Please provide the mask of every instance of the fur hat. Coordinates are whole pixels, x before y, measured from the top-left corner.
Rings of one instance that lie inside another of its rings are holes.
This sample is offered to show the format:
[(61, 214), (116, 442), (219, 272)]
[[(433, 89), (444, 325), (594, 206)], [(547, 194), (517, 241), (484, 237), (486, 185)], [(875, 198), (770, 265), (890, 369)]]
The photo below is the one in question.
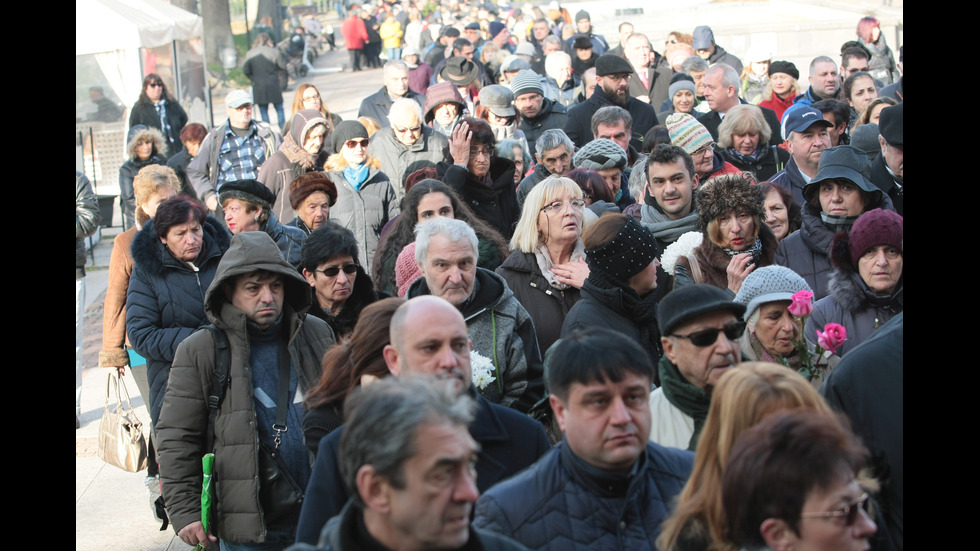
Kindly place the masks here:
[(541, 76), (529, 69), (519, 71), (509, 84), (514, 94), (515, 98), (528, 93), (537, 93), (543, 95), (543, 89), (541, 83)]
[(737, 317), (741, 317), (745, 311), (745, 306), (731, 300), (726, 291), (709, 284), (694, 284), (679, 287), (666, 295), (659, 304), (657, 316), (659, 327), (663, 335), (668, 336), (672, 334), (674, 330), (684, 322), (703, 314), (716, 311), (730, 311)]
[(758, 308), (767, 303), (777, 301), (790, 300), (795, 293), (801, 290), (812, 291), (806, 280), (790, 268), (776, 265), (772, 265), (754, 269), (743, 282), (741, 287), (734, 300), (740, 304), (746, 305), (744, 319), (748, 320)]
[(880, 245), (886, 245), (894, 247), (903, 254), (904, 229), (903, 217), (895, 212), (878, 208), (864, 213), (857, 219), (849, 232), (839, 232), (834, 238), (831, 248), (831, 260), (835, 267), (844, 272), (857, 272), (859, 259), (869, 250)]
[(576, 168), (584, 168), (597, 171), (613, 168), (625, 169), (627, 162), (626, 154), (620, 145), (608, 139), (593, 139), (575, 153), (573, 163)]
[(244, 179), (224, 183), (221, 187), (219, 194), (219, 205), (230, 199), (240, 199), (261, 206), (266, 212), (271, 211), (272, 205), (275, 201), (275, 196), (271, 190), (263, 184), (253, 179)]
[(573, 44), (573, 48), (577, 50), (593, 49), (593, 45), (591, 39), (587, 36), (583, 35), (579, 35), (574, 38)]
[(748, 178), (739, 174), (726, 174), (709, 180), (697, 188), (695, 192), (695, 201), (698, 211), (698, 228), (705, 233), (709, 223), (714, 220), (728, 213), (740, 210), (747, 212), (756, 220), (756, 225), (763, 224), (765, 219), (764, 206), (765, 198), (761, 190)]
[(340, 152), (344, 145), (349, 140), (359, 138), (368, 139), (369, 137), (367, 130), (362, 123), (356, 120), (346, 120), (338, 124), (332, 135), (332, 147), (333, 151)]
[(315, 192), (323, 192), (329, 197), (329, 206), (334, 206), (337, 199), (337, 191), (336, 186), (323, 172), (315, 171), (310, 171), (294, 179), (289, 186), (289, 200), (294, 211), (298, 211), (303, 202), (310, 195)]
[(689, 114), (685, 113), (673, 113), (667, 117), (666, 124), (671, 140), (672, 144), (680, 147), (686, 151), (689, 155), (706, 145), (713, 143), (714, 141), (709, 131), (696, 118)]

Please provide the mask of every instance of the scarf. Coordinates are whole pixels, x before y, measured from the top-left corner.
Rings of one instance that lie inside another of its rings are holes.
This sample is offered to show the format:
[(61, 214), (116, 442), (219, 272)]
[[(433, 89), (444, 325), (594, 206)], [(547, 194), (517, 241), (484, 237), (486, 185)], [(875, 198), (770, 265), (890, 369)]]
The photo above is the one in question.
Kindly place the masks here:
[(315, 163), (316, 157), (297, 144), (291, 134), (287, 134), (282, 144), (279, 149), (287, 158), (291, 163), (298, 164), (304, 169), (309, 170), (313, 168)]
[(495, 137), (497, 144), (503, 140), (513, 138), (517, 129), (516, 124), (516, 118), (512, 123), (502, 126), (489, 125)]
[(742, 154), (730, 146), (725, 151), (726, 156), (730, 156), (742, 164), (749, 165), (755, 164), (763, 151), (763, 147), (759, 146), (752, 154)]
[(827, 229), (828, 229), (834, 234), (844, 231), (849, 233), (851, 228), (859, 216), (835, 216), (827, 214), (821, 211), (820, 216), (822, 221)]
[(368, 166), (366, 162), (362, 162), (359, 166), (348, 166), (343, 169), (343, 174), (348, 183), (357, 191), (359, 191), (360, 187), (367, 179), (369, 172)]
[(662, 243), (674, 243), (685, 233), (692, 231), (697, 231), (698, 215), (692, 204), (692, 211), (686, 216), (677, 220), (672, 220), (664, 213), (657, 208), (644, 203), (641, 207), (641, 225), (648, 229)]
[(665, 396), (671, 404), (693, 419), (695, 425), (693, 434), (689, 443), (688, 450), (692, 451), (696, 450), (701, 431), (705, 422), (710, 405), (711, 397), (709, 393), (689, 383), (680, 373), (678, 368), (664, 355), (659, 362), (658, 369), (661, 386)]
[(773, 355), (767, 351), (759, 340), (754, 332), (749, 331), (749, 344), (754, 355), (758, 360), (787, 366), (796, 371), (802, 367), (802, 360), (798, 353), (795, 349), (789, 356)]
[[(554, 264), (551, 259), (549, 252), (545, 244), (539, 244), (538, 249), (534, 254), (541, 273), (553, 288), (560, 290), (564, 290), (570, 287), (568, 284), (561, 283), (556, 280), (552, 270)], [(584, 245), (581, 239), (578, 239), (571, 255), (570, 260), (572, 262), (585, 259)]]
[(737, 251), (724, 247), (719, 247), (731, 258), (739, 254), (746, 253), (751, 254), (753, 263), (757, 265), (761, 257), (762, 247), (761, 238), (757, 237), (753, 244), (748, 249), (741, 251)]

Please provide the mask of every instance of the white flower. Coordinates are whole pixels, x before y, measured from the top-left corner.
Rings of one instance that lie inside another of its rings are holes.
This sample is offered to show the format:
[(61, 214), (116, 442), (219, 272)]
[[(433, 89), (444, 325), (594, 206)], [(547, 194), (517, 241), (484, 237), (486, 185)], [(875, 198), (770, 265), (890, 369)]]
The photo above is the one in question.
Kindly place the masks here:
[(483, 356), (477, 352), (471, 350), (470, 356), (473, 384), (480, 390), (485, 389), (491, 382), (495, 381), (495, 377), (492, 375), (494, 371), (494, 366), (492, 362), (489, 358)]
[(665, 272), (672, 275), (677, 261), (680, 256), (685, 256), (693, 254), (694, 249), (701, 245), (703, 237), (702, 233), (697, 231), (683, 233), (674, 243), (667, 246), (661, 256), (661, 265)]

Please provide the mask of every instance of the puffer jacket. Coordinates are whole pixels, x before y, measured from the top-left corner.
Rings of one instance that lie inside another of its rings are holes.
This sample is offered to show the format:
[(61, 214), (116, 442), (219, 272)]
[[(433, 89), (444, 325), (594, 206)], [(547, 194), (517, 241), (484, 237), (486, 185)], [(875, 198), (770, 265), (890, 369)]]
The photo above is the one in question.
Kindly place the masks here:
[(833, 269), (829, 257), (830, 248), (835, 233), (825, 226), (819, 212), (806, 205), (802, 210), (803, 226), (780, 241), (772, 263), (790, 268), (806, 280), (814, 294), (813, 298), (816, 302), (829, 294), (829, 280)]
[[(475, 293), (461, 309), (473, 346), (472, 350), (491, 360), (495, 367), (495, 380), (479, 391), (490, 401), (525, 412), (543, 396), (543, 365), (532, 319), (501, 276), (489, 270), (478, 268), (475, 280)], [(431, 294), (424, 276), (411, 284), (406, 295), (406, 299)]]
[(877, 329), (903, 310), (904, 298), (902, 279), (893, 293), (886, 296), (877, 295), (870, 290), (857, 272), (850, 271), (844, 272), (838, 269), (834, 271), (829, 283), (830, 294), (817, 302), (810, 317), (806, 321), (804, 335), (810, 343), (818, 343), (816, 330), (822, 331), (827, 323), (837, 323), (845, 327), (847, 334), (846, 340), (836, 352), (837, 356), (843, 357), (846, 353), (874, 334)]
[(302, 257), (302, 247), (307, 234), (301, 229), (297, 227), (283, 225), (273, 213), (270, 213), (269, 217), (263, 224), (260, 229), (269, 235), (277, 245), (284, 259), (298, 271), (301, 269)]
[(574, 551), (579, 550), (628, 550), (632, 551), (653, 550), (663, 522), (668, 517), (674, 497), (679, 494), (689, 477), (693, 462), (693, 454), (689, 451), (662, 447), (650, 441), (641, 455), (634, 475), (626, 481), (588, 466), (574, 466), (585, 462), (573, 454), (567, 442), (562, 442), (531, 467), (485, 492), (476, 503), (474, 527), (511, 537), (532, 550)]
[(276, 197), (272, 210), (279, 220), (292, 221), (296, 216), (289, 197), (291, 181), (310, 171), (321, 170), (328, 155), (325, 150), (330, 142), (330, 135), (334, 126), (315, 110), (300, 110), (290, 120), (291, 124), (288, 136), (292, 138), (292, 142), (302, 148), (306, 136), (313, 127), (320, 122), (327, 123), (328, 131), (324, 136), (323, 147), (310, 166), (305, 166), (299, 161), (290, 160), (283, 148), (285, 144), (280, 144), (278, 150), (265, 161), (260, 168), (256, 179), (270, 189)]
[(574, 304), (582, 297), (579, 289), (572, 287), (562, 290), (553, 287), (543, 275), (535, 254), (515, 250), (496, 271), (500, 275), (504, 278), (515, 297), (527, 310), (533, 321), (540, 350), (544, 352), (560, 337), (562, 323)]
[[(285, 299), (282, 311), (283, 324), (288, 332), (288, 350), (292, 366), (298, 376), (299, 392), (306, 392), (318, 383), (320, 372), (320, 361), (327, 348), (335, 342), (332, 331), (320, 320), (305, 315), (311, 301), (308, 283), (299, 274), (284, 262), (278, 250), (262, 232), (246, 232), (236, 236), (210, 286), (204, 302), (208, 320), (227, 335), (230, 349), (229, 382), (214, 423), (214, 532), (220, 539), (238, 542), (261, 542), (265, 538), (266, 526), (259, 499), (259, 439), (253, 392), (245, 314), (229, 302), (222, 288), (222, 283), (260, 268), (282, 275), (285, 286)], [(215, 347), (211, 331), (201, 330), (188, 337), (177, 350), (159, 422), (155, 423), (163, 491), (169, 517), (176, 531), (201, 518), (201, 456), (206, 452), (209, 411), (207, 403), (215, 364)]]
[(369, 145), (368, 154), (380, 161), (380, 168), (390, 179), (400, 201), (405, 196), (404, 186), (405, 178), (415, 171), (422, 168), (435, 167), (444, 159), (444, 150), (448, 144), (447, 138), (426, 125), (422, 125), (422, 133), (418, 140), (411, 146), (406, 146), (396, 139), (393, 129), (389, 128), (382, 129), (373, 136)]
[(205, 294), (214, 279), (220, 259), (229, 246), (231, 237), (227, 230), (212, 216), (205, 218), (203, 247), (198, 259), (196, 271), (174, 257), (155, 234), (153, 220), (148, 221), (133, 239), (131, 250), (134, 264), (129, 283), (126, 306), (126, 331), (135, 350), (147, 359), (147, 377), (150, 391), (149, 406), (152, 423), (157, 424), (172, 362), (178, 345), (207, 322), (204, 308)]
[(335, 205), (330, 208), (329, 217), (353, 232), (358, 244), (360, 257), (364, 259), (366, 272), (371, 274), (371, 264), (380, 239), (381, 229), (401, 211), (396, 192), (387, 175), (379, 170), (377, 161), (369, 159), (370, 167), (368, 177), (356, 191), (344, 176), (342, 166), (326, 174), (336, 186), (338, 195)]
[(450, 186), (468, 205), (478, 217), (496, 229), (508, 240), (512, 237), (516, 225), (521, 215), (513, 179), (516, 167), (511, 160), (495, 155), (491, 161), (489, 172), (491, 183), (489, 187), (482, 182), (475, 179), (467, 169), (458, 165), (442, 162), (436, 168), (443, 182)]

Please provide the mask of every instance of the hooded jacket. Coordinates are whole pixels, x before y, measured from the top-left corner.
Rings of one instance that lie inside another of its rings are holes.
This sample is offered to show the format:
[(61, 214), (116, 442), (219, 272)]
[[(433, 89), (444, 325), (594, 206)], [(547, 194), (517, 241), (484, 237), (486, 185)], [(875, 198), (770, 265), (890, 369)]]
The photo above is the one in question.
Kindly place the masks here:
[[(292, 139), (292, 143), (283, 142), (275, 153), (270, 156), (261, 166), (256, 179), (270, 189), (276, 197), (272, 211), (280, 221), (292, 221), (297, 217), (290, 200), (290, 183), (298, 177), (310, 171), (322, 169), (328, 155), (326, 151), (334, 125), (315, 110), (301, 110), (292, 117), (289, 131), (288, 136)], [(327, 125), (328, 130), (324, 137), (320, 153), (311, 160), (301, 152), (292, 161), (286, 151), (287, 147), (302, 147), (310, 131), (317, 125), (322, 123)]]
[[(281, 315), (284, 331), (288, 333), (288, 350), (292, 368), (298, 375), (297, 397), (317, 384), (320, 373), (320, 361), (327, 348), (335, 342), (333, 334), (323, 321), (305, 315), (311, 301), (308, 283), (282, 257), (273, 242), (262, 232), (244, 232), (236, 236), (221, 262), (205, 297), (205, 308), (208, 320), (227, 335), (230, 349), (229, 382), (214, 423), (214, 518), (215, 533), (220, 539), (238, 542), (262, 542), (266, 534), (266, 526), (259, 499), (259, 438), (253, 392), (253, 378), (246, 325), (249, 318), (226, 297), (223, 284), (259, 269), (282, 275), (284, 283), (284, 302)], [(162, 413), (155, 428), (158, 439), (158, 457), (168, 515), (176, 531), (201, 518), (201, 455), (211, 450), (205, 449), (209, 422), (208, 398), (215, 364), (215, 346), (211, 331), (203, 330), (192, 334), (177, 350)]]
[(707, 61), (709, 67), (721, 63), (727, 64), (732, 67), (741, 75), (743, 68), (743, 63), (739, 58), (728, 52), (722, 47), (715, 44), (713, 53), (709, 57)]
[(335, 154), (328, 163), (327, 176), (337, 187), (337, 200), (334, 206), (330, 208), (329, 219), (333, 220), (352, 231), (357, 241), (359, 250), (366, 263), (366, 272), (371, 273), (372, 261), (380, 239), (380, 233), (383, 227), (400, 212), (400, 206), (395, 189), (387, 175), (379, 169), (379, 162), (368, 156), (369, 172), (367, 178), (356, 191), (344, 176), (343, 170), (346, 165), (339, 154)]
[(209, 216), (205, 219), (203, 244), (197, 263), (198, 272), (175, 258), (155, 234), (153, 220), (148, 221), (132, 240), (131, 251), (134, 265), (129, 284), (126, 306), (126, 331), (135, 350), (147, 359), (147, 376), (150, 392), (148, 402), (152, 423), (156, 425), (160, 412), (171, 366), (178, 345), (206, 322), (204, 304), (205, 294), (214, 277), (221, 257), (228, 248), (231, 237), (227, 230), (215, 219)]
[(513, 236), (514, 228), (520, 217), (521, 213), (514, 184), (514, 174), (516, 167), (512, 160), (495, 155), (491, 160), (488, 175), (491, 181), (489, 187), (477, 179), (464, 167), (443, 162), (436, 166), (443, 182), (450, 186), (473, 211), (480, 218), (496, 229), (508, 240)]
[(375, 133), (369, 144), (368, 154), (372, 157), (379, 159), (381, 169), (390, 179), (400, 202), (405, 195), (404, 186), (405, 179), (413, 172), (422, 168), (436, 167), (444, 158), (444, 150), (448, 145), (448, 139), (440, 133), (425, 125), (420, 120), (421, 134), (417, 141), (408, 147), (396, 139), (393, 128), (385, 128)]
[[(480, 391), (490, 401), (525, 412), (543, 396), (543, 365), (532, 319), (522, 304), (517, 300), (504, 279), (499, 275), (483, 268), (477, 268), (474, 293), (460, 309), (465, 320), (474, 351), (494, 362), (496, 379)], [(410, 286), (406, 295), (407, 299), (431, 294), (425, 278), (421, 277)]]
[[(590, 124), (592, 117), (600, 108), (608, 106), (620, 106), (611, 101), (600, 86), (596, 85), (594, 93), (585, 101), (571, 107), (568, 111), (568, 117), (564, 129), (565, 133), (573, 142), (578, 149), (594, 139)], [(652, 106), (630, 96), (625, 108), (633, 118), (631, 144), (636, 150), (642, 150), (642, 140), (648, 130), (659, 123), (656, 111)]]

